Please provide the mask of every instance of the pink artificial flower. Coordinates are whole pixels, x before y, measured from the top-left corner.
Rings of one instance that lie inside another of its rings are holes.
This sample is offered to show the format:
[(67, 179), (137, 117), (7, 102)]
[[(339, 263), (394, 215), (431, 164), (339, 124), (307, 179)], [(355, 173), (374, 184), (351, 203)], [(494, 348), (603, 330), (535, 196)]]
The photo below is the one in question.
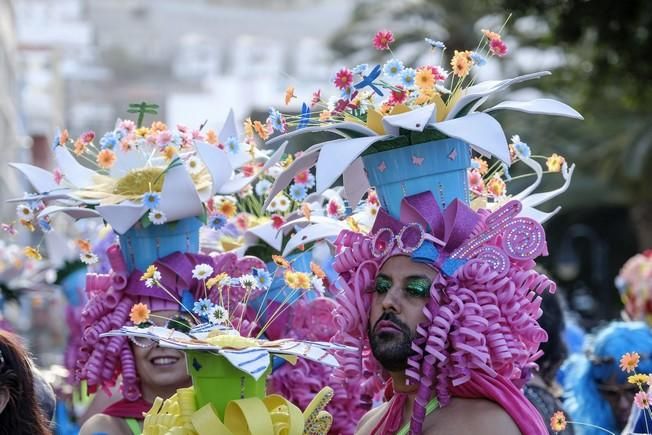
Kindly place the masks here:
[(313, 92), (311, 100), (311, 107), (313, 107), (321, 101), (321, 90), (318, 89), (317, 91)]
[(343, 90), (352, 85), (353, 79), (353, 73), (347, 68), (341, 68), (336, 74), (334, 81), (336, 87)]
[(491, 52), (495, 55), (499, 57), (502, 57), (506, 55), (508, 51), (508, 47), (502, 39), (492, 39), (490, 42), (489, 47)]
[(331, 198), (328, 203), (327, 206), (327, 216), (333, 218), (341, 216), (344, 212), (344, 207), (341, 201), (339, 201), (335, 198)]
[(171, 142), (172, 138), (172, 134), (167, 130), (165, 130), (160, 132), (157, 136), (156, 140), (157, 144), (161, 147), (163, 147), (167, 145)]
[(645, 409), (650, 407), (650, 404), (651, 398), (650, 394), (644, 391), (639, 391), (634, 397), (634, 401), (637, 407), (641, 409)]
[(447, 76), (446, 75), (446, 71), (440, 66), (427, 65), (419, 68), (420, 69), (428, 69), (433, 75), (436, 82), (445, 80)]
[(395, 41), (393, 33), (390, 31), (380, 31), (376, 33), (373, 39), (373, 43), (374, 47), (378, 50), (389, 50), (389, 45)]
[(96, 136), (94, 131), (87, 131), (83, 133), (82, 133), (80, 137), (80, 139), (83, 143), (88, 144), (92, 142)]
[(285, 223), (285, 219), (281, 215), (277, 214), (273, 214), (270, 218), (271, 218), (273, 228), (276, 230), (280, 230), (281, 226)]
[(135, 129), (135, 123), (131, 120), (126, 119), (128, 120), (122, 120), (119, 125), (119, 127), (129, 133), (132, 133)]
[(388, 102), (390, 105), (394, 105), (401, 104), (405, 102), (407, 98), (407, 93), (405, 89), (400, 85), (396, 86), (397, 90), (391, 90), (391, 96)]
[(3, 223), (0, 225), (2, 229), (2, 230), (12, 236), (13, 236), (17, 234), (17, 231), (13, 225), (14, 224), (8, 224)]
[(193, 130), (192, 133), (192, 139), (195, 140), (204, 140), (204, 135), (198, 130)]
[(235, 226), (242, 232), (246, 231), (249, 227), (249, 215), (245, 213), (241, 213), (236, 216), (235, 221)]
[(57, 169), (54, 169), (53, 174), (54, 180), (57, 185), (61, 184), (62, 180), (63, 180), (64, 176), (60, 169), (59, 168), (55, 168)]
[(468, 171), (468, 179), (470, 190), (474, 193), (478, 195), (483, 195), (485, 187), (483, 179), (481, 173), (476, 169), (472, 169)]
[(294, 182), (297, 184), (304, 185), (309, 183), (310, 179), (310, 171), (307, 169), (298, 173), (294, 178)]
[(380, 204), (376, 190), (370, 189), (368, 192), (367, 200), (368, 204), (378, 206), (380, 206)]
[(246, 164), (242, 166), (242, 174), (246, 177), (250, 177), (254, 175), (254, 171), (255, 169), (254, 165), (250, 164)]
[(177, 124), (177, 129), (179, 132), (184, 133), (188, 132), (188, 127), (184, 125), (180, 124)]

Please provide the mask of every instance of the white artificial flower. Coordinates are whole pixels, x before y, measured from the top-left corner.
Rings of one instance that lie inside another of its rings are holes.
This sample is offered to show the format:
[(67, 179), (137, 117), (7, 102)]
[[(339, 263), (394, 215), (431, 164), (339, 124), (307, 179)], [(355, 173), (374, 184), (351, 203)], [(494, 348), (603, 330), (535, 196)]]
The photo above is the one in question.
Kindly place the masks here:
[(208, 319), (211, 324), (225, 324), (228, 320), (229, 316), (229, 312), (223, 306), (219, 305), (214, 305), (208, 315)]
[(255, 188), (255, 192), (257, 196), (261, 197), (267, 195), (270, 190), (272, 184), (269, 180), (263, 179), (256, 184)]
[(203, 263), (194, 267), (192, 274), (193, 278), (200, 280), (204, 280), (208, 278), (212, 275), (213, 271), (213, 269), (210, 265)]
[(201, 171), (202, 167), (202, 164), (200, 160), (195, 156), (191, 156), (186, 162), (186, 166), (190, 174), (197, 174)]
[(161, 279), (161, 273), (157, 270), (153, 273), (152, 277), (154, 281), (160, 281)]
[(313, 277), (311, 281), (312, 286), (314, 290), (321, 294), (323, 294), (325, 290), (325, 287), (323, 283), (322, 279), (321, 279), (317, 277)]
[(90, 265), (94, 264), (98, 262), (98, 258), (97, 255), (91, 252), (80, 253), (80, 260), (85, 264)]
[(288, 197), (281, 193), (275, 198), (277, 201), (278, 206), (277, 210), (281, 212), (284, 212), (288, 210), (291, 204), (291, 202), (289, 198)]
[(156, 225), (164, 224), (167, 220), (165, 213), (160, 210), (156, 209), (153, 209), (149, 212), (148, 217), (151, 222)]
[(19, 219), (25, 221), (31, 221), (34, 217), (34, 213), (32, 209), (28, 206), (24, 204), (19, 204), (16, 208), (16, 212)]
[(148, 278), (145, 283), (146, 287), (150, 288), (154, 286), (154, 280), (152, 278)]
[(239, 278), (239, 282), (240, 286), (244, 288), (248, 291), (258, 288), (258, 282), (254, 276), (250, 274), (247, 274), (240, 277)]

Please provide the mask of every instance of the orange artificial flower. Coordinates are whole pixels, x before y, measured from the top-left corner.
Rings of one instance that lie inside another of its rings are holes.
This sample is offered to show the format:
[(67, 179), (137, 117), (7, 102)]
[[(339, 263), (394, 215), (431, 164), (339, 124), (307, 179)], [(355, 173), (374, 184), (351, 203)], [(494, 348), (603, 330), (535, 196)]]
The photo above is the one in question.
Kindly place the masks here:
[(620, 368), (624, 371), (628, 373), (633, 372), (637, 367), (640, 361), (640, 357), (638, 353), (634, 352), (631, 353), (627, 353), (622, 356), (620, 360)]
[(168, 145), (163, 149), (162, 153), (166, 160), (167, 161), (169, 161), (173, 159), (177, 152), (177, 149), (172, 145)]
[(280, 267), (291, 269), (291, 265), (290, 264), (284, 257), (277, 255), (272, 255), (272, 258), (275, 264)]
[(114, 152), (109, 149), (104, 149), (99, 152), (97, 159), (97, 164), (102, 168), (106, 169), (110, 168), (114, 165), (117, 158)]
[(85, 152), (87, 147), (87, 144), (80, 139), (77, 139), (74, 143), (74, 153), (79, 156)]
[(285, 105), (288, 105), (292, 98), (297, 98), (295, 94), (294, 95), (295, 88), (292, 86), (288, 86), (285, 91), (285, 95), (284, 102), (285, 100)]
[(259, 121), (254, 121), (253, 127), (255, 131), (262, 140), (267, 140), (269, 136), (268, 130), (267, 130), (266, 126)]
[(310, 266), (311, 270), (314, 275), (319, 278), (322, 279), (326, 277), (326, 275), (322, 268), (317, 264), (311, 261)]
[(137, 303), (132, 306), (130, 313), (130, 319), (134, 324), (139, 325), (149, 320), (150, 311), (147, 305), (142, 303)]
[(231, 218), (236, 215), (237, 209), (236, 205), (233, 201), (226, 199), (224, 199), (218, 204), (217, 211), (225, 216), (230, 219)]
[(75, 242), (77, 246), (80, 250), (82, 252), (90, 252), (91, 250), (91, 244), (89, 240), (77, 239)]
[(216, 133), (213, 129), (209, 129), (206, 133), (205, 139), (207, 143), (214, 145), (217, 145), (219, 141)]
[(562, 411), (556, 411), (553, 415), (550, 420), (550, 425), (551, 429), (555, 432), (559, 432), (564, 431), (567, 425), (566, 417)]

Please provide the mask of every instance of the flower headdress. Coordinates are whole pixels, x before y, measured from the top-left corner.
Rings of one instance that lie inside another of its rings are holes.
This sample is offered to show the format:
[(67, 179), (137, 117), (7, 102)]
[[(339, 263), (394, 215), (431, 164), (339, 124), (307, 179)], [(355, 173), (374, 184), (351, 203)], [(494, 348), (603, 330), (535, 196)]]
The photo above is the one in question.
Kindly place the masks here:
[(615, 280), (616, 286), (619, 290), (624, 307), (624, 313), (629, 320), (640, 320), (652, 325), (652, 250), (647, 250), (632, 257), (624, 264)]

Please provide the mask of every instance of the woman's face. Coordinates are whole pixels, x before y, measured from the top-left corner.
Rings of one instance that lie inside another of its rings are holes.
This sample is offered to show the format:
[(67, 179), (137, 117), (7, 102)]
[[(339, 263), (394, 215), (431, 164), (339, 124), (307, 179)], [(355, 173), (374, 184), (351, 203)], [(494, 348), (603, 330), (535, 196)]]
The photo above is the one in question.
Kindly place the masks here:
[[(142, 347), (132, 343), (131, 347), (134, 353), (137, 371), (142, 385), (151, 389), (166, 388), (172, 387), (181, 388), (189, 385), (190, 381), (190, 377), (187, 372), (185, 356), (182, 352), (172, 349), (159, 347), (157, 344), (149, 347)], [(151, 314), (170, 319), (180, 314), (175, 311), (159, 311)], [(163, 327), (167, 322), (167, 320), (151, 316), (149, 321)]]

